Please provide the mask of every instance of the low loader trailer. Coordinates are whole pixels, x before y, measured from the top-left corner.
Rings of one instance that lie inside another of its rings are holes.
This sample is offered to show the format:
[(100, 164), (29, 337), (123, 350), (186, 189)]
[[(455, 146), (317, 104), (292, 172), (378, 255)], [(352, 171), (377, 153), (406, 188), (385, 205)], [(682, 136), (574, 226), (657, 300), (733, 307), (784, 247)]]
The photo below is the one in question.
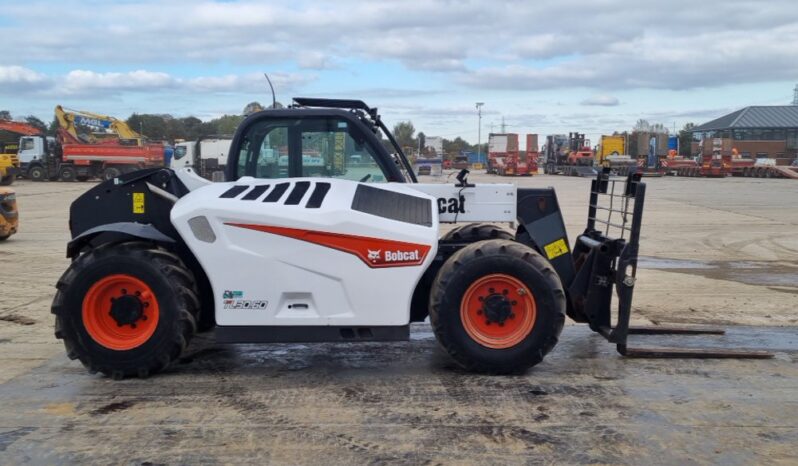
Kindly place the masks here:
[[(620, 179), (600, 171), (586, 196), (587, 227), (571, 244), (554, 188), (519, 188), (511, 184), (472, 184), (463, 169), (454, 184), (418, 184), (409, 162), (375, 109), (358, 100), (295, 98), (292, 107), (253, 113), (240, 125), (231, 144), (224, 182), (210, 182), (188, 169), (153, 168), (122, 175), (92, 188), (71, 205), (67, 254), (73, 261), (59, 280), (53, 304), (56, 337), (63, 340), (68, 357), (80, 360), (89, 370), (117, 378), (148, 375), (162, 370), (178, 359), (195, 333), (213, 329), (217, 341), (229, 343), (397, 341), (409, 339), (409, 323), (429, 319), (437, 339), (452, 359), (468, 371), (512, 374), (538, 364), (556, 345), (567, 316), (608, 339), (622, 355), (641, 357), (770, 357), (769, 353), (714, 350), (634, 348), (627, 341), (631, 333), (702, 333), (692, 329), (630, 327), (646, 189), (638, 173)], [(278, 146), (286, 150), (287, 168), (284, 176), (267, 156)], [(304, 167), (304, 153), (323, 161), (321, 166)], [(383, 136), (395, 147), (392, 155), (381, 142)], [(444, 223), (457, 223), (457, 227), (442, 235)]]

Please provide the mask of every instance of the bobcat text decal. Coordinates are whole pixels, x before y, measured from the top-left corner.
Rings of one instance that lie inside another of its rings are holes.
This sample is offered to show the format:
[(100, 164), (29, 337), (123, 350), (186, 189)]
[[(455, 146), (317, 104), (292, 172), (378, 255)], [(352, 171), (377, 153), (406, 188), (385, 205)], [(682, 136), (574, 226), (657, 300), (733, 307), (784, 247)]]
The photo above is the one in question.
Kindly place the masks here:
[(355, 255), (371, 268), (410, 266), (422, 265), (431, 248), (429, 245), (412, 243), (354, 235), (254, 224), (226, 223), (230, 226), (270, 233), (316, 244)]

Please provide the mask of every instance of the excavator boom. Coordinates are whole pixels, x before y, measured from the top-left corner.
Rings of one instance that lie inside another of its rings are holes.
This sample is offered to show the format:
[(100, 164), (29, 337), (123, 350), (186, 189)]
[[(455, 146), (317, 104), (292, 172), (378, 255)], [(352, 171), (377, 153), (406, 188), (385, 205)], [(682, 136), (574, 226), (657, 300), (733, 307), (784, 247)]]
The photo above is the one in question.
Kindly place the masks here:
[(43, 132), (38, 128), (33, 126), (26, 123), (19, 122), (8, 120), (0, 120), (0, 130), (2, 130), (17, 134), (28, 136), (41, 134)]
[(80, 139), (76, 128), (76, 124), (109, 129), (114, 133), (118, 135), (120, 139), (136, 139), (141, 146), (143, 136), (129, 127), (125, 122), (109, 116), (81, 110), (65, 109), (59, 105), (55, 107), (55, 114), (61, 128), (71, 135), (76, 139)]

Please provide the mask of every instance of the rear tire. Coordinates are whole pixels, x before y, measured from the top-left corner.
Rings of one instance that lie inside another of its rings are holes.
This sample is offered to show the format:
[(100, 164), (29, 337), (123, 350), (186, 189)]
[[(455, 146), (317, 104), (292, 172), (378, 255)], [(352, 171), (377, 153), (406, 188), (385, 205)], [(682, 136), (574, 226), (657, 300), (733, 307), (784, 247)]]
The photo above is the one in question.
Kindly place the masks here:
[(103, 180), (107, 181), (115, 178), (121, 175), (121, 174), (120, 170), (114, 167), (108, 167), (103, 170), (102, 175)]
[(74, 167), (68, 166), (64, 166), (66, 167), (62, 167), (59, 173), (59, 179), (63, 182), (75, 182), (77, 175), (77, 173)]
[(63, 339), (69, 359), (79, 359), (90, 372), (100, 372), (115, 379), (131, 376), (145, 377), (165, 369), (179, 357), (196, 331), (196, 321), (199, 305), (193, 277), (177, 256), (146, 243), (129, 242), (104, 245), (80, 256), (70, 266), (57, 283), (57, 292), (52, 305), (52, 311), (56, 316), (55, 337)]
[(470, 371), (493, 373), (509, 373), (521, 371), (537, 364), (556, 344), (564, 324), (566, 305), (565, 292), (556, 271), (542, 256), (527, 246), (508, 240), (488, 240), (471, 244), (461, 249), (446, 261), (434, 281), (430, 298), (430, 316), (433, 329), (439, 342), (458, 364)]
[(10, 185), (14, 182), (15, 176), (16, 175), (8, 175), (1, 178), (0, 179), (0, 186), (6, 186)]

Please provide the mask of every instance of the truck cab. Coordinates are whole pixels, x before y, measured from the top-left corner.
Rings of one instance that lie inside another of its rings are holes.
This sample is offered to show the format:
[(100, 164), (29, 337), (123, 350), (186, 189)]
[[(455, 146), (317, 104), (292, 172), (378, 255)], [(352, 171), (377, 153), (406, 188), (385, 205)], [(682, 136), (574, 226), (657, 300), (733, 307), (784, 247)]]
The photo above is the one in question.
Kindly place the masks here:
[(170, 168), (177, 170), (183, 168), (192, 168), (203, 177), (211, 179), (214, 172), (224, 172), (227, 164), (227, 158), (231, 143), (230, 137), (211, 137), (209, 138), (202, 138), (198, 140), (181, 142), (175, 145), (174, 154), (170, 163)]
[(31, 136), (24, 136), (20, 138), (18, 156), (20, 160), (20, 167), (22, 174), (27, 175), (30, 169), (35, 166), (46, 166), (47, 162), (47, 155), (52, 153), (55, 146), (55, 140), (53, 137)]

